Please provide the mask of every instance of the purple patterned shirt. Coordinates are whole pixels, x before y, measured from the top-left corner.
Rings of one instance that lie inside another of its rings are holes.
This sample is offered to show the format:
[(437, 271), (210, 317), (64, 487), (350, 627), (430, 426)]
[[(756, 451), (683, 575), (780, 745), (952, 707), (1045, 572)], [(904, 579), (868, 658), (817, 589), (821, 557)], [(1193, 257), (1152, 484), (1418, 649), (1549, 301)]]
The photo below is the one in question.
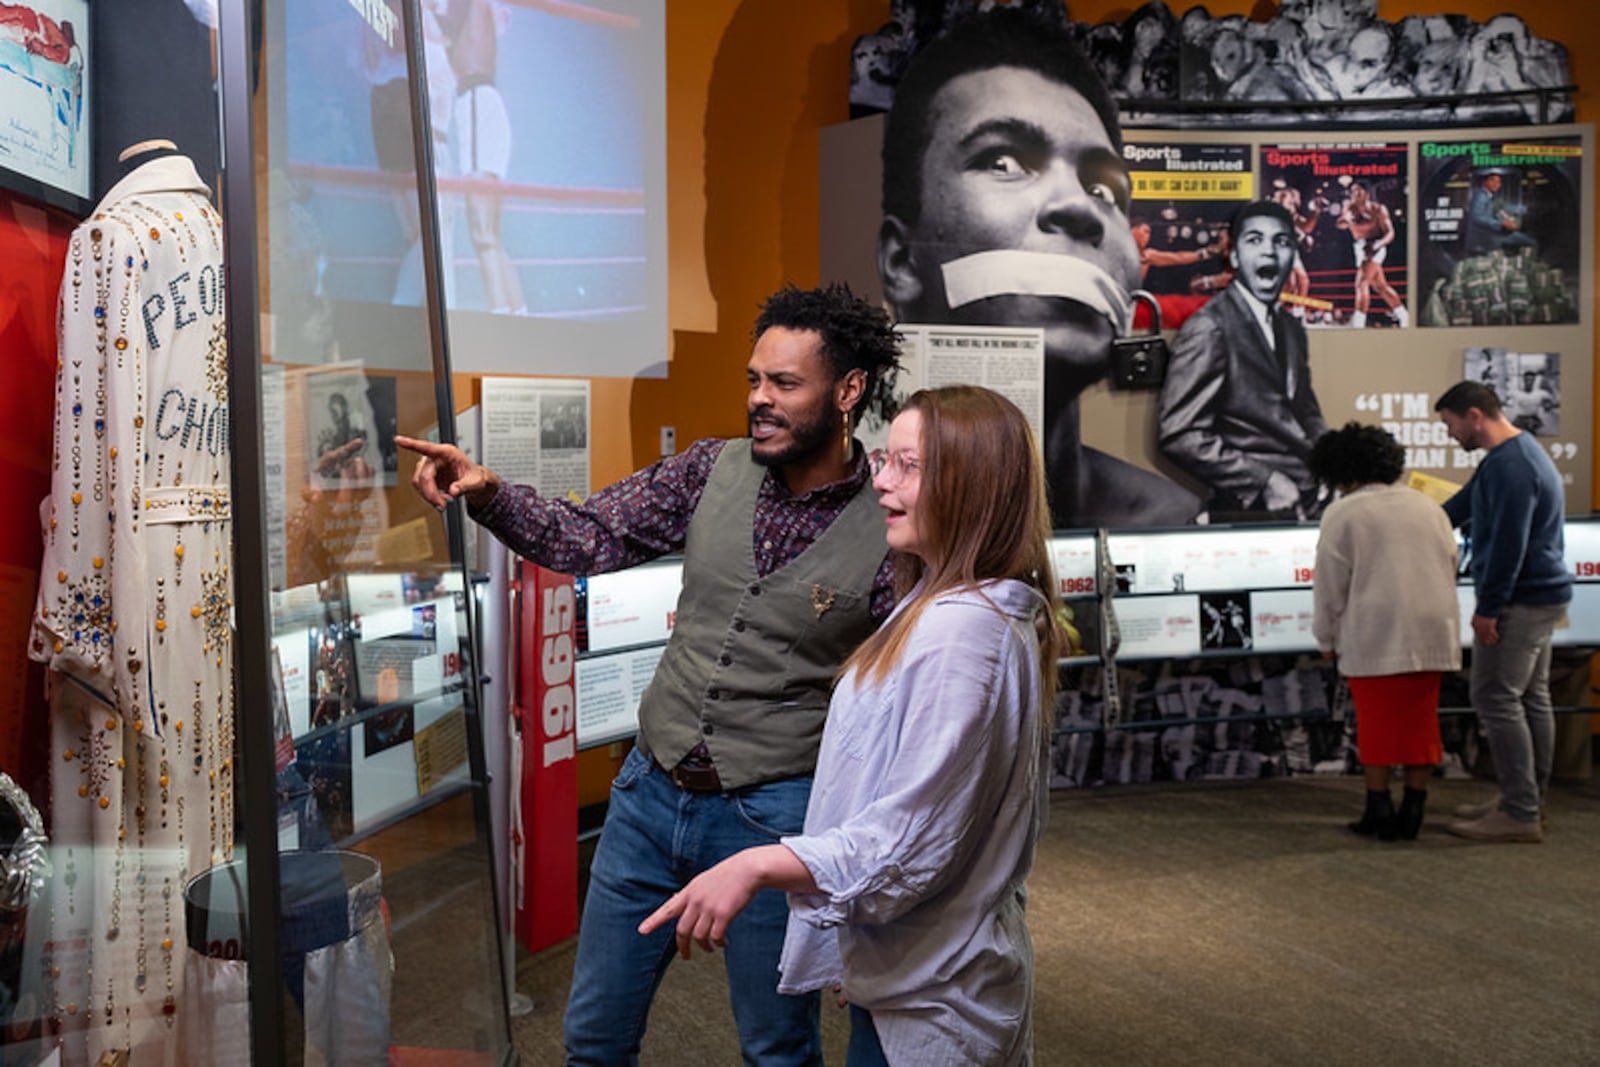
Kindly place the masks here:
[[(531, 487), (504, 483), (487, 506), (472, 512), (472, 517), (518, 554), (538, 564), (563, 573), (581, 576), (620, 570), (683, 549), (689, 524), (725, 440), (704, 439), (595, 493), (580, 505), (561, 498), (541, 498)], [(865, 457), (859, 454), (850, 476), (795, 496), (768, 470), (759, 493), (752, 522), (753, 550), (758, 575), (764, 578), (799, 556), (830, 526), (869, 478)], [(876, 623), (885, 619), (893, 608), (892, 557), (886, 557), (874, 580), (869, 612)]]

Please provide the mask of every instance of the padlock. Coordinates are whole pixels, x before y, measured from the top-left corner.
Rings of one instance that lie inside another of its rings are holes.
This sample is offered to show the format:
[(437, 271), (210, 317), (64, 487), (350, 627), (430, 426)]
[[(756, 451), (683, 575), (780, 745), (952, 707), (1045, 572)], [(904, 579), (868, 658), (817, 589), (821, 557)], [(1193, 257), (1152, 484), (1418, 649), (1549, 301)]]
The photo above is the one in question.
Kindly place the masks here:
[(1133, 390), (1159, 388), (1164, 380), (1170, 355), (1167, 343), (1161, 334), (1161, 314), (1159, 305), (1154, 296), (1146, 290), (1135, 290), (1130, 295), (1135, 305), (1143, 302), (1149, 307), (1152, 315), (1153, 331), (1148, 334), (1113, 339), (1110, 357), (1110, 375), (1113, 388)]

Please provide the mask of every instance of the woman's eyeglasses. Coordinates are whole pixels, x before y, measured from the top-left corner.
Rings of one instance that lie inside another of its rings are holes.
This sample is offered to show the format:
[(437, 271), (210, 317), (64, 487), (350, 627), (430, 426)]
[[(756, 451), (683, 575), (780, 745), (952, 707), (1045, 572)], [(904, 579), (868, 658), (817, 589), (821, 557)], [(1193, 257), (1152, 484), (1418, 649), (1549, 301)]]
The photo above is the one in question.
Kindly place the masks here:
[(882, 449), (872, 450), (868, 457), (869, 466), (872, 476), (876, 479), (888, 468), (891, 472), (891, 483), (897, 485), (914, 476), (920, 473), (920, 460), (913, 455), (903, 452), (891, 452)]

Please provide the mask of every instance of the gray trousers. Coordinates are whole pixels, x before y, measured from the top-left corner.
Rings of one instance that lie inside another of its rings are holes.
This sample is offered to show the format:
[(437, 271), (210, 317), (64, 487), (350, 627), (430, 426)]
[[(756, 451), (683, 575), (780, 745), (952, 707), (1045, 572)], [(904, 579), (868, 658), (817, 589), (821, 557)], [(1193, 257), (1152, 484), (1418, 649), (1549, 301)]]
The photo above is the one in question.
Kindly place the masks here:
[(1518, 821), (1531, 822), (1539, 820), (1541, 800), (1551, 775), (1555, 728), (1549, 685), (1552, 632), (1565, 616), (1566, 605), (1507, 605), (1499, 619), (1500, 640), (1492, 647), (1474, 643), (1471, 671), (1471, 701), (1486, 734), (1499, 782), (1501, 809)]

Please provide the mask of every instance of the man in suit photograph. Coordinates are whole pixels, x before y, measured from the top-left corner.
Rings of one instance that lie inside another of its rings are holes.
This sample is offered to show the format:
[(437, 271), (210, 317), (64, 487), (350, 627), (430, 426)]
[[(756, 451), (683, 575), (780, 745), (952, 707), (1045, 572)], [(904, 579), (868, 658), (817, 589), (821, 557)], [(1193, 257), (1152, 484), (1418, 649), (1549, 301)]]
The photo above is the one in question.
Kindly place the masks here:
[(1470, 194), (1467, 213), (1465, 250), (1468, 255), (1480, 255), (1502, 248), (1515, 250), (1534, 246), (1536, 242), (1521, 231), (1524, 207), (1502, 193), (1505, 171), (1499, 168), (1489, 168), (1477, 176), (1477, 185)]
[(1307, 518), (1319, 514), (1323, 502), (1306, 462), (1311, 445), (1327, 428), (1311, 385), (1305, 328), (1278, 303), (1295, 258), (1295, 229), (1290, 213), (1274, 201), (1257, 201), (1243, 207), (1233, 222), (1230, 258), (1235, 272), (1233, 282), (1184, 323), (1177, 335), (1159, 405), (1158, 436), (1163, 455), (1209, 488), (1208, 510), (1211, 521)]
[(1196, 496), (1167, 478), (1083, 444), (1080, 435), (1080, 393), (1107, 375), (1112, 338), (1127, 331), (1132, 312), (1129, 291), (1138, 286), (1141, 260), (1129, 222), (1130, 180), (1124, 163), (1118, 111), (1106, 88), (1059, 22), (1013, 6), (970, 15), (918, 53), (900, 84), (886, 123), (883, 153), (883, 219), (879, 233), (878, 266), (885, 297), (902, 323), (1043, 327), (1045, 344), (1043, 453), (1051, 490), (1053, 520), (1058, 527), (1178, 525), (1192, 521), (1200, 508)]

